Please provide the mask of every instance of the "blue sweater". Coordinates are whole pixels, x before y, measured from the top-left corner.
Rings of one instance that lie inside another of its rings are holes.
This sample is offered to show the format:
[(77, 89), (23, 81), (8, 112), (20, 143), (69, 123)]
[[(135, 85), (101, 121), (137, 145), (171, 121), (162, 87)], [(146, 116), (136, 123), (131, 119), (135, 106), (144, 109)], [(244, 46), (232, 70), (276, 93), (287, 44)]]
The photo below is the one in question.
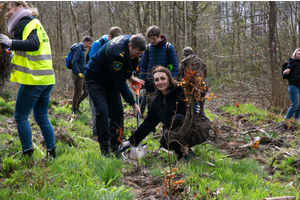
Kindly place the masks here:
[(152, 92), (155, 90), (153, 85), (153, 81), (152, 77), (151, 72), (155, 66), (160, 65), (167, 67), (168, 63), (173, 65), (173, 70), (171, 71), (172, 75), (172, 77), (177, 78), (179, 70), (178, 63), (177, 55), (174, 46), (170, 44), (168, 51), (168, 53), (166, 49), (167, 38), (165, 36), (161, 35), (161, 42), (156, 45), (150, 44), (150, 46), (149, 51), (145, 50), (142, 57), (140, 68), (140, 73), (139, 78), (143, 80), (146, 82), (144, 87), (147, 91)]
[(91, 59), (94, 54), (101, 48), (101, 44), (100, 40), (101, 38), (106, 42), (103, 44), (107, 43), (107, 39), (108, 35), (103, 35), (100, 39), (95, 41), (92, 45), (89, 52), (89, 58)]

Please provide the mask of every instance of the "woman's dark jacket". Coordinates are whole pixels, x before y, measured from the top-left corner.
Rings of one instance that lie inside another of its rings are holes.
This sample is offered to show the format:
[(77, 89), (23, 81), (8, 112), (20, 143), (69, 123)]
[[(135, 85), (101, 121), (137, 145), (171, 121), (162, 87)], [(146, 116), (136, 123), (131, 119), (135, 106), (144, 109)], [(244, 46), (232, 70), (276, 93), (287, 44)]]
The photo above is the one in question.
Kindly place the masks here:
[(154, 129), (159, 122), (162, 122), (168, 130), (170, 128), (172, 121), (172, 116), (175, 114), (179, 114), (186, 115), (186, 105), (184, 101), (185, 97), (182, 87), (176, 87), (171, 88), (170, 92), (165, 96), (163, 95), (161, 91), (157, 91), (157, 96), (153, 101), (148, 112), (147, 116), (143, 122), (137, 130), (133, 134), (129, 139), (132, 145), (136, 146)]
[(22, 40), (22, 37), (23, 31), (25, 27), (31, 20), (35, 19), (35, 17), (31, 15), (28, 15), (21, 18), (15, 29), (14, 36), (12, 43), (11, 50), (30, 51), (36, 51), (39, 49), (40, 45), (39, 39), (36, 32), (36, 29), (35, 29), (31, 32), (26, 40)]
[(286, 67), (290, 69), (290, 73), (288, 74), (283, 74), (283, 78), (287, 78), (289, 82), (289, 85), (291, 85), (295, 86), (300, 87), (300, 61), (299, 59), (291, 58), (290, 57), (288, 67)]

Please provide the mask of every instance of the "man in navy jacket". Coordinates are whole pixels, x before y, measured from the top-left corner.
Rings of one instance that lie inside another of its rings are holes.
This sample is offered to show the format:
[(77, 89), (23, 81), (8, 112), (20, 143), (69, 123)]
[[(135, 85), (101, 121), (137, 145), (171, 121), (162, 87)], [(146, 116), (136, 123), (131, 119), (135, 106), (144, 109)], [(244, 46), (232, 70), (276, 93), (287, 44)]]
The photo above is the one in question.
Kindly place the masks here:
[[(113, 151), (117, 150), (119, 145), (118, 138), (118, 130), (123, 129), (123, 108), (120, 93), (121, 93), (124, 100), (133, 107), (134, 116), (137, 116), (137, 113), (141, 114), (132, 94), (129, 89), (126, 82), (127, 78), (131, 82), (139, 82), (144, 84), (144, 81), (134, 78), (132, 75), (133, 68), (137, 65), (138, 58), (146, 48), (146, 43), (145, 38), (139, 34), (134, 36), (126, 35), (119, 36), (113, 39), (102, 47), (90, 60), (86, 66), (85, 75), (85, 79), (89, 94), (90, 95), (95, 107), (96, 119), (96, 127), (101, 153), (109, 158), (110, 154), (110, 145)], [(115, 124), (110, 124), (109, 120), (115, 122)]]
[(79, 104), (88, 96), (88, 94), (86, 86), (84, 82), (84, 75), (83, 77), (84, 72), (85, 60), (85, 56), (84, 52), (86, 48), (90, 48), (92, 43), (92, 39), (88, 36), (83, 37), (83, 41), (77, 44), (76, 43), (71, 46), (69, 50), (73, 51), (72, 66), (72, 70), (74, 87), (74, 91), (72, 105), (72, 113), (76, 113), (80, 112), (78, 108), (79, 108)]
[(151, 44), (147, 45), (147, 49), (145, 51), (142, 57), (140, 68), (140, 73), (139, 78), (145, 81), (145, 85), (142, 89), (146, 89), (146, 97), (149, 110), (150, 105), (155, 97), (155, 90), (153, 84), (153, 80), (151, 76), (151, 72), (155, 66), (159, 65), (170, 68), (171, 73), (173, 78), (177, 78), (179, 72), (177, 55), (174, 46), (167, 42), (167, 38), (160, 33), (159, 27), (155, 26), (150, 26), (146, 32), (146, 37), (150, 39)]
[[(87, 59), (87, 63), (91, 57), (106, 43), (112, 39), (119, 36), (123, 34), (122, 31), (122, 29), (116, 26), (110, 28), (109, 35), (103, 35), (100, 39), (95, 41), (92, 45), (89, 52), (86, 61)], [(90, 96), (89, 97), (89, 102), (91, 110), (92, 122), (92, 132), (93, 132), (92, 136), (94, 139), (96, 135), (97, 137), (96, 126), (96, 122), (95, 109), (94, 105)]]

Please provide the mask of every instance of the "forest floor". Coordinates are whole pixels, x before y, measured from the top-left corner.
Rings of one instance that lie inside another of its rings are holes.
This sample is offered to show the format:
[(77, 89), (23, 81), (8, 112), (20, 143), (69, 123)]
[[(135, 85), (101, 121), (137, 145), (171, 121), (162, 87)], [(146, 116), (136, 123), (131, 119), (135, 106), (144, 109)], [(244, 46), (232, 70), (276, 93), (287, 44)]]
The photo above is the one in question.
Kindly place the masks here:
[[(225, 157), (230, 157), (237, 160), (247, 158), (253, 159), (258, 161), (268, 175), (274, 175), (275, 172), (284, 173), (284, 169), (280, 169), (273, 164), (283, 162), (285, 158), (291, 157), (292, 155), (296, 155), (296, 157), (290, 165), (300, 171), (300, 148), (299, 131), (299, 127), (297, 127), (297, 122), (291, 121), (276, 122), (275, 120), (266, 119), (257, 123), (250, 122), (249, 117), (253, 114), (246, 114), (232, 115), (219, 109), (214, 110), (210, 109), (210, 112), (220, 117), (212, 122), (212, 128), (207, 142), (223, 152)], [(154, 176), (148, 173), (148, 168), (144, 166), (142, 167), (137, 165), (133, 170), (127, 171), (124, 173), (123, 184), (131, 186), (133, 188), (132, 193), (138, 194), (138, 199), (150, 200), (157, 199), (171, 199), (168, 195), (161, 194), (162, 186), (165, 180), (164, 177), (160, 177)], [(163, 149), (159, 149), (148, 153), (145, 159), (159, 158), (159, 153)], [(156, 133), (155, 137), (160, 138), (162, 134), (162, 130), (160, 133)], [(127, 159), (127, 162), (137, 163), (134, 160)], [(177, 162), (172, 164), (176, 167), (180, 164)], [(290, 180), (293, 180), (294, 175), (290, 175)], [(176, 179), (184, 179), (185, 177), (181, 176)], [(196, 155), (197, 156), (193, 159), (202, 159)], [(181, 191), (187, 191), (188, 188), (185, 188)], [(269, 180), (268, 176), (263, 179)], [(291, 146), (297, 147), (299, 148), (291, 148)], [(129, 152), (128, 154), (124, 158), (128, 158)], [(255, 141), (259, 141), (256, 145)], [(166, 167), (169, 163), (165, 163)], [(300, 183), (300, 179), (296, 180)], [(176, 199), (184, 199), (179, 197)], [(261, 137), (258, 135), (265, 135)]]
[[(281, 174), (285, 174), (285, 180), (278, 178), (284, 184), (288, 184), (293, 181), (296, 188), (300, 188), (300, 178), (296, 176), (300, 171), (300, 145), (299, 134), (300, 128), (299, 123), (291, 120), (278, 122), (275, 117), (271, 115), (267, 117), (254, 119), (255, 114), (238, 112), (238, 114), (234, 114), (226, 111), (219, 108), (215, 109), (208, 107), (209, 116), (212, 122), (212, 129), (206, 142), (197, 146), (211, 145), (222, 152), (224, 158), (229, 158), (238, 161), (246, 158), (258, 161), (265, 172), (266, 176), (262, 178), (267, 181), (271, 181), (271, 176), (277, 173)], [(195, 160), (200, 160), (203, 165), (215, 166), (214, 160), (212, 157), (209, 162), (202, 160), (202, 156), (198, 154), (189, 161), (177, 161), (173, 152), (157, 148), (147, 152), (144, 162), (128, 159), (129, 152), (123, 153), (121, 159), (135, 166), (134, 168), (122, 168), (122, 184), (132, 188), (131, 192), (138, 199), (150, 200), (159, 199), (171, 199), (163, 190), (166, 180), (164, 175), (158, 176), (151, 173), (152, 167), (155, 162), (159, 163), (163, 169), (167, 169), (170, 165), (173, 168), (185, 167)], [(76, 147), (77, 143), (74, 137), (67, 134), (68, 130), (66, 126), (56, 126), (55, 131), (55, 140), (67, 145)], [(0, 127), (0, 131), (14, 135), (17, 141), (16, 128), (16, 124), (12, 116), (5, 119), (5, 126)], [(173, 187), (173, 195), (178, 197), (174, 199), (185, 199), (190, 189), (183, 185), (179, 187)], [(39, 127), (33, 122), (30, 123), (33, 130), (34, 143), (44, 145), (44, 141), (42, 136), (39, 131)], [(57, 120), (62, 118), (67, 122), (72, 122), (74, 116), (70, 114), (60, 114), (50, 109), (49, 114)], [(158, 126), (155, 134), (151, 133), (151, 137), (156, 140), (159, 140), (162, 134), (161, 126)], [(206, 191), (207, 197), (201, 197), (201, 199), (209, 199), (217, 196), (218, 190), (214, 191)], [(172, 181), (186, 180), (186, 174), (178, 174)], [(171, 161), (161, 156), (161, 152), (169, 152), (173, 157)], [(125, 117), (125, 122), (133, 117), (128, 111)], [(86, 133), (80, 138), (87, 138), (91, 140), (90, 135)], [(286, 162), (288, 158), (293, 158), (288, 165), (280, 164)], [(286, 169), (290, 167), (294, 170), (292, 173), (286, 173)], [(36, 165), (35, 161), (29, 161), (28, 165), (32, 166)], [(8, 140), (5, 145), (13, 144), (13, 140)], [(15, 152), (11, 151), (8, 156), (12, 155), (16, 158)], [(130, 129), (130, 133), (134, 128), (125, 126), (125, 129)], [(0, 186), (6, 180), (0, 178)], [(200, 176), (210, 177), (210, 175), (203, 174)], [(45, 162), (46, 167), (46, 160), (42, 159), (41, 163)], [(30, 179), (30, 174), (28, 174), (28, 179)], [(4, 171), (3, 167), (0, 172)], [(147, 160), (149, 165), (146, 164)]]

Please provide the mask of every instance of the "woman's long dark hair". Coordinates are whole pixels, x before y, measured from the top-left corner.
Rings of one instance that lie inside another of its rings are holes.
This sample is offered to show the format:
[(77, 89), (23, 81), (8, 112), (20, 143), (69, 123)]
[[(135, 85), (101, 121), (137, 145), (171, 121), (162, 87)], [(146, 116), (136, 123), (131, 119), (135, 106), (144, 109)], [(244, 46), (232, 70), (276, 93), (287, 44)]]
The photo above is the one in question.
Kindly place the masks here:
[(9, 78), (10, 76), (11, 69), (10, 64), (11, 59), (10, 59), (9, 55), (6, 51), (6, 47), (4, 45), (0, 44), (1, 48), (0, 51), (0, 90), (1, 88)]

